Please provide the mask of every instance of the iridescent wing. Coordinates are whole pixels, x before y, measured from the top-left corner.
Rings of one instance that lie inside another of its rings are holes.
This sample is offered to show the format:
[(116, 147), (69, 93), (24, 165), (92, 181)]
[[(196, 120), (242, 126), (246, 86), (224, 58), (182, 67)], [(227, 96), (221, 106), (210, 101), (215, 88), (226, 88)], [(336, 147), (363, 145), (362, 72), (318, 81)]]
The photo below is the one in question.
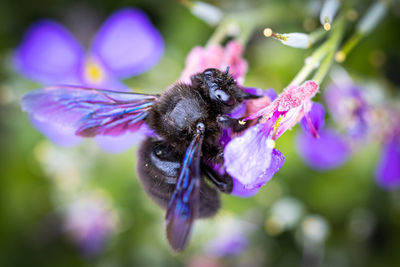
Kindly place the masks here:
[(185, 247), (189, 237), (194, 219), (198, 216), (199, 208), (200, 198), (199, 200), (200, 182), (201, 177), (200, 170), (200, 155), (203, 138), (203, 133), (197, 133), (190, 144), (186, 151), (179, 177), (177, 181), (176, 187), (171, 197), (167, 211), (166, 218), (166, 228), (167, 238), (172, 248), (176, 251), (182, 251)]
[(77, 136), (92, 137), (98, 135), (107, 135), (116, 136), (128, 131), (134, 132), (138, 129), (147, 115), (149, 110), (158, 97), (158, 95), (154, 95), (140, 94), (128, 92), (121, 92), (99, 89), (88, 88), (69, 86), (52, 86), (30, 92), (23, 97), (21, 103), (22, 109), (41, 122), (46, 122), (54, 125), (62, 129), (73, 130)]

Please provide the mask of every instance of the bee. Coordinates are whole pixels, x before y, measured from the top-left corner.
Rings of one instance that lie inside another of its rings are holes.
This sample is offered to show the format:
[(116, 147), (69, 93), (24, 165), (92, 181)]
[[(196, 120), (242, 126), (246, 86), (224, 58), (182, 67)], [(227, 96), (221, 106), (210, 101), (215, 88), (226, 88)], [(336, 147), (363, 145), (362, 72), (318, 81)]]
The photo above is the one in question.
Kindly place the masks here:
[(224, 164), (221, 140), (224, 129), (230, 129), (234, 132), (243, 131), (248, 126), (239, 119), (228, 115), (245, 100), (258, 97), (246, 92), (240, 87), (229, 73), (229, 67), (225, 72), (212, 68), (191, 76), (191, 84), (176, 83), (160, 95), (144, 94), (69, 86), (56, 86), (48, 87), (31, 92), (22, 98), (22, 108), (37, 120), (49, 122), (68, 131), (73, 131), (77, 136), (90, 137), (105, 135), (117, 136), (124, 133), (137, 131), (144, 122), (155, 133), (140, 144), (137, 168), (139, 177), (146, 193), (160, 206), (166, 210), (166, 235), (171, 248), (176, 251), (181, 251), (186, 247), (195, 218), (212, 217), (220, 207), (219, 192), (230, 194), (233, 187), (232, 177), (226, 173), (221, 175), (215, 168)]

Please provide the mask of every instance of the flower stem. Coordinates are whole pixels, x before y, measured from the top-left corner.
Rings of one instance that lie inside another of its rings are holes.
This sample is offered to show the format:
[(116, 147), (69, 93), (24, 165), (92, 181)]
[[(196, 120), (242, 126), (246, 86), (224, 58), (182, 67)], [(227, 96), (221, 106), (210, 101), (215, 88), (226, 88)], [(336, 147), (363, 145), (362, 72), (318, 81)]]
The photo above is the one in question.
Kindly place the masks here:
[(346, 58), (347, 56), (352, 50), (359, 42), (362, 39), (363, 35), (361, 32), (357, 31), (348, 39), (348, 40), (343, 46), (343, 48), (339, 51), (338, 52), (337, 61), (339, 62), (343, 62)]
[(309, 35), (312, 41), (312, 45), (313, 45), (323, 38), (328, 32), (329, 31), (327, 31), (322, 28), (319, 28), (313, 31), (314, 32), (309, 33)]
[(340, 41), (341, 41), (344, 30), (345, 22), (344, 18), (340, 18), (339, 24), (338, 24), (336, 28), (334, 28), (331, 36), (328, 42), (330, 42), (331, 46), (331, 47), (327, 55), (323, 61), (320, 67), (317, 71), (312, 79), (319, 84), (322, 82), (329, 70), (332, 64), (335, 53), (338, 48)]
[(254, 9), (250, 9), (245, 12), (234, 12), (226, 14), (216, 29), (207, 42), (206, 46), (213, 44), (217, 44), (221, 45), (225, 41), (227, 37), (233, 37), (244, 46), (246, 45), (249, 39), (256, 28), (267, 24), (272, 21), (277, 22), (280, 18), (280, 14), (286, 10), (285, 5), (281, 4), (273, 4), (269, 3)]
[(312, 55), (308, 58), (306, 63), (289, 85), (299, 85), (306, 80), (311, 73), (317, 68), (322, 60), (328, 55), (318, 70), (313, 79), (318, 79), (318, 83), (322, 82), (322, 81), (329, 69), (333, 58), (344, 30), (345, 22), (345, 18), (342, 14), (338, 19), (336, 24), (333, 28), (332, 32), (330, 36), (321, 46), (316, 49)]
[(319, 64), (319, 62), (323, 59), (327, 52), (327, 48), (329, 48), (328, 44), (327, 42), (322, 45), (307, 59), (305, 64), (295, 77), (290, 84), (291, 85), (300, 85), (309, 75)]
[(228, 35), (230, 26), (231, 27), (235, 27), (235, 22), (228, 18), (225, 18), (218, 26), (207, 42), (206, 46), (208, 46), (214, 44), (221, 44), (226, 38), (229, 34)]

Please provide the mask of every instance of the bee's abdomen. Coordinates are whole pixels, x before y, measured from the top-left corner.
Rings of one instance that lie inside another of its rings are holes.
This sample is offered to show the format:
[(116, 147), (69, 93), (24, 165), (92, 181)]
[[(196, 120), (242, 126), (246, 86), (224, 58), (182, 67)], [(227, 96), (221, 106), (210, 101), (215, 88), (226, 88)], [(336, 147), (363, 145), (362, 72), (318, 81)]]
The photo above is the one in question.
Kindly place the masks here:
[[(153, 201), (164, 209), (168, 208), (169, 202), (175, 187), (179, 174), (183, 157), (164, 141), (151, 138), (147, 138), (141, 145), (139, 149), (137, 165), (138, 173), (139, 178), (147, 195), (153, 199)], [(220, 206), (220, 202), (219, 195), (216, 189), (206, 183), (202, 177), (200, 184), (200, 203), (198, 217), (203, 218), (213, 216), (218, 210)]]

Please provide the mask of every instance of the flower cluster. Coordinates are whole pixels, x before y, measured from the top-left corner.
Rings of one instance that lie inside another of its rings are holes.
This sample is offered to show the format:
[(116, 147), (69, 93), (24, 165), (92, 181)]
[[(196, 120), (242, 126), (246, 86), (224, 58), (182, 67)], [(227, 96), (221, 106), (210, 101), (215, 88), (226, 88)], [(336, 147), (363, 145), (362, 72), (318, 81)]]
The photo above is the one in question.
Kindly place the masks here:
[[(378, 184), (384, 188), (389, 189), (400, 187), (400, 125), (398, 121), (400, 111), (383, 101), (387, 104), (384, 106), (376, 100), (376, 96), (366, 90), (353, 82), (343, 70), (338, 69), (333, 74), (334, 82), (325, 89), (324, 94), (324, 98), (330, 115), (340, 132), (340, 133), (333, 129), (326, 127), (319, 131), (319, 137), (310, 135), (306, 133), (300, 133), (297, 138), (297, 147), (300, 154), (308, 165), (316, 169), (321, 170), (333, 169), (342, 165), (346, 162), (352, 154), (359, 150), (368, 142), (373, 142), (381, 139), (382, 147), (381, 155), (375, 171), (375, 176)], [(313, 108), (312, 113), (323, 114), (323, 106)], [(303, 119), (302, 126), (307, 125)], [(319, 115), (323, 121), (324, 115)]]
[(308, 81), (300, 86), (289, 86), (272, 102), (258, 111), (248, 116), (245, 120), (255, 119), (260, 117), (259, 123), (250, 127), (243, 135), (235, 138), (229, 142), (225, 148), (224, 155), (226, 171), (234, 178), (234, 189), (232, 194), (243, 196), (250, 196), (258, 192), (259, 188), (272, 178), (275, 173), (280, 169), (284, 162), (284, 157), (280, 151), (275, 148), (275, 141), (286, 131), (291, 128), (302, 119), (302, 117), (310, 111), (311, 103), (311, 98), (318, 92), (318, 85), (312, 81)]

